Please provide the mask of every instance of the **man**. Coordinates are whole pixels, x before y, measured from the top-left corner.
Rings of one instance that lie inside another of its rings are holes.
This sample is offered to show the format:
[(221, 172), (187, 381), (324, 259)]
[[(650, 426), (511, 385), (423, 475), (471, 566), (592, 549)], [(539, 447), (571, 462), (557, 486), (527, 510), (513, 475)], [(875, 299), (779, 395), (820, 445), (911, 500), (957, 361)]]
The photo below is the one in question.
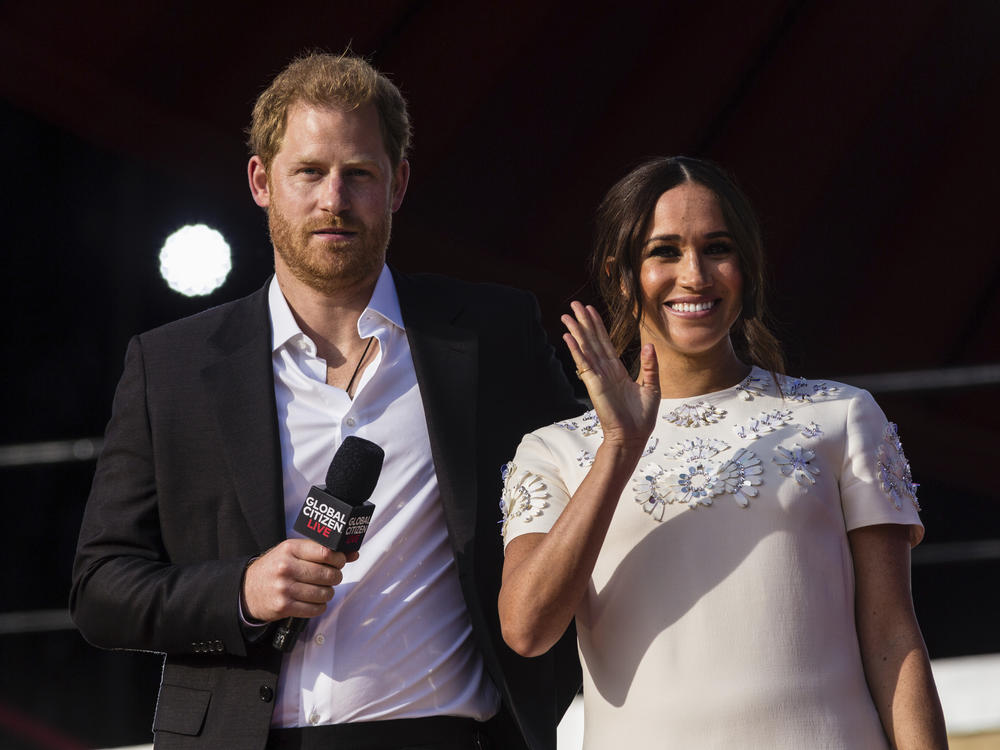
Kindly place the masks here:
[[(522, 660), (502, 645), (496, 608), (502, 554), (498, 529), (499, 468), (527, 430), (580, 410), (539, 324), (533, 297), (510, 289), (393, 272), (384, 265), (392, 217), (407, 189), (409, 125), (405, 102), (395, 86), (358, 57), (314, 55), (292, 62), (260, 97), (253, 111), (248, 174), (253, 200), (267, 211), (275, 261), (275, 276), (256, 294), (138, 336), (131, 342), (80, 534), (71, 599), (72, 616), (85, 637), (98, 646), (164, 652), (165, 664), (153, 729), (157, 748), (555, 748), (555, 725), (579, 684), (574, 643), (569, 639), (540, 659)], [(296, 534), (291, 527), (311, 484), (321, 484), (334, 451), (348, 434), (367, 438), (385, 449), (385, 462), (372, 498), (376, 510), (359, 556), (344, 556)], [(292, 651), (284, 656), (271, 645), (275, 623), (289, 617), (310, 618)]]

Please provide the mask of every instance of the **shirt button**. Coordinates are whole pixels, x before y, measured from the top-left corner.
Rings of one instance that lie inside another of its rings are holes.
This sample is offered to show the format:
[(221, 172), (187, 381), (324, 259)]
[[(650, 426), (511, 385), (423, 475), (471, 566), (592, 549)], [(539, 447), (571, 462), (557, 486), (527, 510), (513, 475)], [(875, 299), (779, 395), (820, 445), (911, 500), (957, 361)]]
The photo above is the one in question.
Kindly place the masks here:
[(354, 427), (356, 423), (355, 419), (351, 417), (349, 417), (345, 419), (345, 424), (350, 427)]
[(266, 685), (262, 685), (259, 690), (259, 696), (262, 701), (266, 703), (270, 703), (273, 699), (274, 694), (273, 690), (270, 686)]
[(325, 641), (325, 638), (323, 634), (317, 634), (315, 637), (315, 642), (319, 645), (323, 645)]

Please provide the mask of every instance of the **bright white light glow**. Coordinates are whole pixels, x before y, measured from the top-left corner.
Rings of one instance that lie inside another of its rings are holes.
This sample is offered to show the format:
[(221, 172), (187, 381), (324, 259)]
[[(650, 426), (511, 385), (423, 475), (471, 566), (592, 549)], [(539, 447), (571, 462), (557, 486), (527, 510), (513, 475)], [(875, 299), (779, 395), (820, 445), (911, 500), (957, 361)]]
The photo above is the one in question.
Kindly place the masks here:
[(159, 254), (161, 275), (172, 289), (186, 296), (201, 296), (209, 294), (221, 286), (232, 268), (230, 248), (221, 233), (203, 224), (183, 226), (167, 238)]

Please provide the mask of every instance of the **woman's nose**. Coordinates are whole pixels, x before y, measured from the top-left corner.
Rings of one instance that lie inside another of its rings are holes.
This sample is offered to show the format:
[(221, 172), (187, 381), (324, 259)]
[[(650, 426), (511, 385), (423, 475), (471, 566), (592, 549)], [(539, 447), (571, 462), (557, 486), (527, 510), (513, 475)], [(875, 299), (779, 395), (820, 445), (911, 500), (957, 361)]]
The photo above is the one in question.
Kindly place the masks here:
[(711, 283), (707, 269), (700, 253), (695, 250), (690, 250), (683, 255), (681, 260), (679, 272), (678, 281), (684, 287), (695, 289), (700, 289), (706, 287)]

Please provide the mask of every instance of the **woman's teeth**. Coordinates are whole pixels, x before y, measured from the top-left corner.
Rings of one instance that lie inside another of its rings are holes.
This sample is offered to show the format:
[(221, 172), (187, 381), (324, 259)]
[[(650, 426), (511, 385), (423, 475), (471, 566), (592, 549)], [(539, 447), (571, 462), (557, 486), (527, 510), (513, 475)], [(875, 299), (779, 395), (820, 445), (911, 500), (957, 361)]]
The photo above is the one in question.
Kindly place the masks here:
[(684, 302), (668, 303), (671, 308), (679, 312), (695, 312), (709, 310), (714, 306), (714, 301), (712, 302), (686, 303)]

